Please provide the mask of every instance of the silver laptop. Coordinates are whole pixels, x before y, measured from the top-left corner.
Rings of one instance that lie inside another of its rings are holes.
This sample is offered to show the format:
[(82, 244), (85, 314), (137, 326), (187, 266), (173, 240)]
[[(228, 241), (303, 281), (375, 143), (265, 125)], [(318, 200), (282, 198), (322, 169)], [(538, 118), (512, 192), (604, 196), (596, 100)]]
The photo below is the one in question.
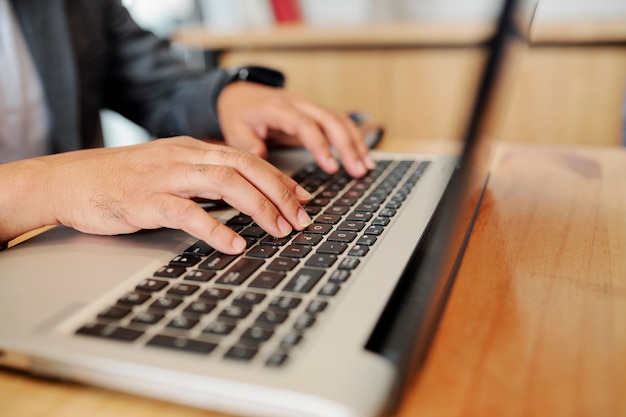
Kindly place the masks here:
[(362, 417), (383, 415), (393, 410), (407, 383), (416, 373), (427, 351), (462, 255), (487, 182), (492, 122), (504, 64), (509, 62), (510, 47), (528, 29), (519, 25), (517, 1), (506, 0), (495, 37), (487, 43), (491, 52), (469, 121), (462, 154), (442, 156), (373, 152), (378, 167), (362, 180), (345, 175), (329, 176), (320, 171), (302, 150), (282, 150), (271, 155), (272, 161), (302, 183), (316, 198), (306, 207), (315, 221), (307, 230), (280, 240), (267, 235), (245, 215), (226, 208), (212, 213), (248, 239), (249, 247), (244, 255), (236, 257), (222, 254), (182, 232), (170, 230), (144, 231), (131, 235), (109, 237), (88, 235), (60, 226), (0, 253), (0, 365), (42, 376), (71, 380), (242, 416), (285, 416)]

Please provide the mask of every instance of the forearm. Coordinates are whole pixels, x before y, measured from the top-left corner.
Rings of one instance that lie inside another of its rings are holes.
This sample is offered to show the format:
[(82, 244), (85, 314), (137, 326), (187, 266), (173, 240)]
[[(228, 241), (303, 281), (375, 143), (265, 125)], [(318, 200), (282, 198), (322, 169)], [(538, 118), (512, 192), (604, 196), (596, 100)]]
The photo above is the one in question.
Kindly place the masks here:
[(0, 214), (0, 245), (5, 243), (25, 233), (43, 226), (56, 224), (48, 195), (48, 188), (46, 184), (46, 173), (48, 164), (45, 158), (36, 158), (8, 163), (0, 165)]

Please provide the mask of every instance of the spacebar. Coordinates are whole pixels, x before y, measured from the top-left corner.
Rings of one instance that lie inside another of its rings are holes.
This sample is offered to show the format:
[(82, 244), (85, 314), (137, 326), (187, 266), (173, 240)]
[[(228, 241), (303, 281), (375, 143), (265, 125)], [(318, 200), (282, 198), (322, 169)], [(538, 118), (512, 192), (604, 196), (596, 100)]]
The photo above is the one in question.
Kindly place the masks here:
[(216, 281), (217, 283), (231, 285), (240, 285), (254, 272), (262, 265), (263, 265), (265, 261), (261, 259), (256, 259), (244, 257), (237, 262), (221, 277)]

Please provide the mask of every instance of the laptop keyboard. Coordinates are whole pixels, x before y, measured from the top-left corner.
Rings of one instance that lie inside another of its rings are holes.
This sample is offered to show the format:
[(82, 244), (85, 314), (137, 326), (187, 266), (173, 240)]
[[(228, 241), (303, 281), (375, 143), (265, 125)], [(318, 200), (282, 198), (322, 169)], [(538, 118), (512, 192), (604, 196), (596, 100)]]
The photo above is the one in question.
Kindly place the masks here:
[(218, 252), (202, 241), (197, 242), (137, 284), (133, 290), (121, 296), (92, 320), (76, 330), (77, 334), (199, 354), (210, 354), (237, 361), (258, 360), (271, 367), (283, 366), (296, 348), (302, 345), (342, 290), (347, 290), (352, 276), (362, 262), (376, 247), (376, 243), (426, 168), (427, 162), (385, 160), (377, 162), (377, 167), (362, 179), (353, 179), (342, 170), (334, 175), (325, 174), (315, 163), (309, 165), (292, 177), (312, 194), (313, 198), (305, 207), (314, 222), (304, 230), (283, 238), (276, 238), (266, 234), (248, 215), (238, 214), (225, 223), (248, 241), (248, 248), (243, 255), (229, 255)]

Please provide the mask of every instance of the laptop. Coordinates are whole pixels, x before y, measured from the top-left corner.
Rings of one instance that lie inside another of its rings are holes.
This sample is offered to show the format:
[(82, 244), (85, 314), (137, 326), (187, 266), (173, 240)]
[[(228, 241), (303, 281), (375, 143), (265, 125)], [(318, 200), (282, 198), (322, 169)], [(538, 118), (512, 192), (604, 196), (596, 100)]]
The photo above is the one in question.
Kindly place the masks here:
[(226, 207), (211, 213), (247, 238), (249, 246), (245, 254), (237, 257), (222, 254), (182, 232), (171, 230), (144, 231), (124, 236), (92, 236), (59, 226), (0, 253), (0, 365), (41, 376), (75, 381), (241, 416), (293, 416), (354, 417), (380, 416), (392, 412), (424, 359), (460, 263), (487, 181), (495, 116), (513, 46), (526, 35), (530, 19), (534, 6), (523, 12), (517, 0), (505, 0), (494, 37), (486, 44), (490, 52), (459, 156), (373, 152), (378, 167), (363, 179), (322, 174), (303, 150), (282, 150), (271, 154), (271, 161), (293, 176), (315, 195), (307, 209), (315, 221), (307, 230), (280, 240), (267, 235), (245, 215)]

